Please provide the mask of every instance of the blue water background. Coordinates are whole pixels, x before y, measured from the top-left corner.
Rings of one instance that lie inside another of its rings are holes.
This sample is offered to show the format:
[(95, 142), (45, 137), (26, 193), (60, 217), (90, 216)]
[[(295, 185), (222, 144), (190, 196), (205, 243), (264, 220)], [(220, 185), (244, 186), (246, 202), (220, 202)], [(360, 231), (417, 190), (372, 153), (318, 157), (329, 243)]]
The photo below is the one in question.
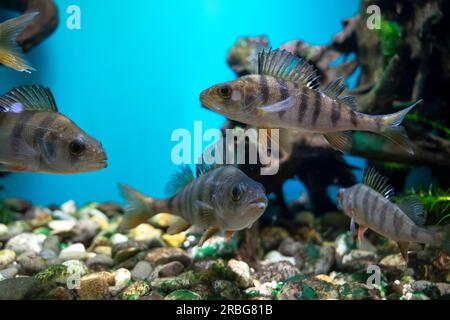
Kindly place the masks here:
[[(170, 157), (174, 143), (170, 139), (173, 130), (179, 128), (193, 129), (193, 120), (202, 120), (204, 129), (221, 127), (224, 118), (200, 107), (198, 97), (201, 90), (215, 83), (233, 79), (234, 75), (225, 62), (226, 53), (239, 36), (267, 34), (272, 46), (276, 47), (289, 40), (302, 39), (313, 44), (329, 43), (333, 35), (342, 29), (341, 20), (358, 12), (358, 0), (333, 1), (329, 0), (312, 1), (284, 0), (275, 1), (261, 0), (129, 1), (84, 0), (70, 1), (57, 1), (61, 23), (53, 35), (26, 56), (37, 71), (29, 75), (0, 67), (0, 91), (5, 92), (16, 86), (37, 83), (49, 86), (53, 91), (60, 111), (72, 119), (87, 132), (102, 141), (109, 158), (109, 168), (98, 172), (66, 176), (28, 173), (11, 175), (2, 181), (7, 190), (3, 195), (30, 199), (36, 204), (61, 203), (71, 198), (79, 202), (121, 200), (116, 183), (124, 182), (155, 196), (163, 196), (165, 183), (175, 168)], [(70, 30), (66, 27), (67, 7), (73, 3), (81, 7), (81, 30)], [(298, 184), (286, 191), (294, 195), (298, 193)], [(2, 11), (1, 18), (12, 17), (15, 13)], [(362, 161), (350, 160), (360, 166)]]

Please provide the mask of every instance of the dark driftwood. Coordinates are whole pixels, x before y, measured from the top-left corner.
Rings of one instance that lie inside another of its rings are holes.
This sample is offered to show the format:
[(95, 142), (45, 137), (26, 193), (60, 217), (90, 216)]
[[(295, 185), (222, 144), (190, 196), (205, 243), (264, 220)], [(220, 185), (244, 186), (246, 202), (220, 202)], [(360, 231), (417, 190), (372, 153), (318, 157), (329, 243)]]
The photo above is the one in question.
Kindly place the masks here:
[(45, 39), (56, 29), (58, 22), (58, 15), (56, 6), (52, 0), (1, 0), (0, 4), (3, 8), (15, 10), (25, 13), (30, 12), (39, 12), (39, 14), (31, 24), (23, 32), (17, 39), (18, 44), (23, 48), (25, 53), (37, 45)]
[[(361, 71), (355, 88), (350, 92), (343, 92), (358, 97), (358, 111), (374, 114), (383, 114), (398, 111), (398, 105), (407, 105), (421, 98), (424, 102), (415, 108), (420, 117), (439, 122), (443, 125), (449, 127), (450, 121), (448, 105), (450, 100), (450, 65), (449, 10), (450, 6), (447, 2), (430, 0), (413, 2), (385, 0), (372, 1), (364, 0), (361, 4), (360, 12), (357, 16), (343, 20), (343, 30), (334, 36), (330, 44), (322, 46), (314, 46), (297, 39), (286, 43), (280, 47), (306, 59), (316, 67), (321, 77), (320, 80), (322, 88), (339, 77), (346, 79), (350, 77), (359, 66)], [(434, 170), (449, 171), (450, 163), (450, 141), (444, 133), (420, 122), (414, 122), (404, 121), (415, 154), (411, 155), (382, 138), (366, 133), (357, 133), (351, 154), (364, 157), (372, 161), (383, 162), (395, 162), (410, 165), (428, 165)], [(240, 38), (228, 54), (228, 62), (233, 61), (233, 70), (239, 70), (238, 75), (254, 72), (251, 63), (258, 48), (270, 46), (266, 36)], [(400, 26), (402, 34), (398, 48), (391, 54), (386, 54), (383, 49), (383, 42), (380, 30), (371, 30), (365, 25), (368, 18), (367, 6), (374, 4), (380, 7), (383, 21), (395, 22)], [(308, 142), (297, 143), (293, 156), (282, 164), (279, 175), (274, 177), (272, 181), (285, 178), (291, 174), (299, 175), (301, 169), (291, 170), (284, 167), (299, 167), (301, 162), (295, 155), (308, 153)], [(320, 150), (328, 154), (326, 141), (320, 143)], [(343, 62), (336, 65), (331, 63), (338, 58), (343, 58)], [(347, 58), (350, 53), (356, 56), (352, 59)], [(334, 162), (328, 166), (337, 166)]]
[[(419, 121), (404, 120), (404, 124), (411, 141), (414, 155), (410, 155), (391, 143), (377, 136), (366, 133), (356, 133), (351, 154), (366, 158), (371, 162), (394, 162), (409, 165), (424, 165), (430, 167), (439, 185), (444, 188), (450, 187), (450, 142), (447, 134), (437, 126), (429, 123), (434, 122), (446, 127), (450, 127), (449, 107), (450, 99), (450, 29), (450, 2), (438, 0), (406, 1), (400, 0), (362, 0), (359, 15), (343, 20), (343, 30), (334, 36), (330, 44), (322, 46), (311, 45), (299, 40), (289, 41), (280, 47), (307, 60), (318, 69), (322, 88), (339, 77), (348, 79), (359, 66), (360, 72), (356, 87), (350, 92), (343, 92), (357, 97), (359, 111), (371, 114), (383, 114), (396, 111), (398, 106), (404, 106), (423, 98), (423, 103), (415, 108)], [(352, 175), (339, 154), (333, 152), (324, 140), (316, 139), (299, 139), (291, 156), (280, 164), (280, 171), (276, 176), (270, 177), (258, 176), (258, 170), (242, 167), (254, 178), (263, 182), (268, 190), (275, 193), (282, 207), (286, 208), (282, 195), (282, 184), (289, 178), (296, 175), (306, 184), (317, 212), (329, 207), (328, 198), (323, 192), (333, 179), (326, 179), (327, 174), (333, 177), (338, 176), (347, 183), (351, 183)], [(240, 38), (230, 51), (227, 60), (238, 76), (254, 72), (255, 53), (261, 47), (270, 47), (267, 36)], [(377, 5), (381, 10), (382, 22), (395, 23), (401, 28), (401, 36), (393, 51), (389, 38), (383, 37), (383, 30), (370, 30), (366, 23), (369, 16), (366, 9), (370, 5)], [(407, 171), (394, 174), (395, 184), (402, 187)], [(338, 58), (343, 58), (343, 62), (337, 65), (330, 63)], [(234, 123), (229, 121), (224, 127), (233, 127)], [(391, 51), (386, 50), (386, 44), (391, 47)], [(349, 59), (349, 54), (353, 54), (355, 58)]]

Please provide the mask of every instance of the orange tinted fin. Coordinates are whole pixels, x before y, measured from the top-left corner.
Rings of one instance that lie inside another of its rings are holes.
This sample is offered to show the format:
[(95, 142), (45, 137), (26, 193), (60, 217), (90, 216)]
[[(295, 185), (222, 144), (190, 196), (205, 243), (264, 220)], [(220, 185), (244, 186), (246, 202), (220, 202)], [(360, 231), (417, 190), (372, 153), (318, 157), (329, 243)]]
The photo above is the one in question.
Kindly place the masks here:
[(368, 227), (363, 226), (359, 226), (358, 231), (358, 241), (362, 241), (362, 240), (364, 233), (368, 228)]
[(226, 240), (229, 241), (232, 239), (235, 233), (235, 231), (226, 231)]
[(202, 246), (206, 240), (207, 240), (217, 233), (220, 230), (216, 227), (209, 227), (202, 236), (198, 244), (200, 246)]
[(408, 261), (408, 256), (409, 242), (397, 242), (398, 245), (400, 249), (401, 253), (403, 257), (406, 262)]

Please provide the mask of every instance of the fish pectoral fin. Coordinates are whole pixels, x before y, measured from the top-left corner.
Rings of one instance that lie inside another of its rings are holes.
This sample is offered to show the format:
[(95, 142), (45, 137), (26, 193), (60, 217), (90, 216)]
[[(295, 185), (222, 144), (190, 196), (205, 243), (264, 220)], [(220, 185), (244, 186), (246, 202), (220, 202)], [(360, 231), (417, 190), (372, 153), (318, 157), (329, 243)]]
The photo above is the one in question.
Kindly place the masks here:
[(355, 219), (353, 218), (351, 218), (350, 225), (350, 231), (351, 235), (354, 235), (356, 227), (355, 224)]
[(363, 238), (363, 236), (365, 232), (368, 228), (369, 227), (363, 226), (360, 225), (358, 229), (358, 241), (360, 241), (361, 242)]
[(343, 132), (336, 132), (324, 134), (324, 136), (330, 145), (335, 149), (344, 153), (348, 153), (351, 151), (353, 138), (351, 132), (347, 131)]
[(198, 245), (201, 247), (204, 243), (207, 240), (217, 233), (220, 230), (216, 227), (209, 227), (204, 233), (199, 241)]
[(199, 211), (200, 215), (200, 219), (203, 227), (207, 227), (211, 225), (215, 222), (214, 212), (215, 212), (214, 208), (205, 202), (200, 200), (196, 200), (194, 205), (196, 206)]
[(408, 256), (409, 242), (397, 242), (398, 245), (403, 258), (407, 263), (408, 259)]
[(273, 129), (275, 128), (258, 128), (267, 130), (267, 138), (260, 134), (259, 139), (259, 143), (261, 144), (264, 151), (262, 152), (266, 152), (269, 148), (268, 142), (269, 138), (271, 143), (270, 148), (273, 151), (275, 147), (282, 152), (283, 152), (285, 157), (288, 157), (292, 153), (293, 145), (292, 130), (288, 129), (279, 128)]
[(170, 234), (170, 235), (179, 233), (184, 231), (188, 229), (191, 225), (186, 221), (180, 217), (174, 217), (172, 222), (167, 230), (167, 233)]
[(226, 240), (229, 241), (231, 240), (236, 232), (237, 231), (226, 231), (225, 234)]
[(277, 102), (271, 105), (263, 106), (258, 109), (264, 113), (276, 113), (285, 111), (294, 106), (294, 100), (291, 96), (283, 100)]

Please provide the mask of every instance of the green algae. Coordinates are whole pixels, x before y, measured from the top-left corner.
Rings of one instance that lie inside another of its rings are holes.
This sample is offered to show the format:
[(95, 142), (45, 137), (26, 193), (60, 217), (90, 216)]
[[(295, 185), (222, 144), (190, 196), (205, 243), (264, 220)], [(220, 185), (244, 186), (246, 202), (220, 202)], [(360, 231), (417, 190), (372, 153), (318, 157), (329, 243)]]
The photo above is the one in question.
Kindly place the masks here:
[(237, 249), (237, 241), (234, 239), (230, 241), (220, 240), (215, 241), (208, 245), (204, 245), (203, 247), (198, 248), (195, 254), (194, 259), (196, 261), (208, 259), (225, 258), (233, 257)]
[(380, 37), (381, 43), (381, 47), (383, 55), (389, 60), (392, 57), (398, 52), (402, 44), (403, 38), (402, 30), (400, 26), (397, 22), (393, 21), (389, 21), (382, 17), (381, 18), (380, 29), (377, 30)]
[(47, 283), (60, 280), (67, 276), (68, 274), (68, 269), (66, 266), (62, 265), (53, 265), (48, 268), (47, 269), (42, 271), (35, 275), (35, 277), (39, 282), (43, 283)]
[(201, 298), (202, 297), (198, 294), (192, 291), (183, 289), (179, 289), (168, 294), (164, 299), (167, 300), (200, 300)]
[(12, 222), (15, 216), (14, 212), (10, 210), (7, 206), (0, 202), (0, 223), (3, 224), (8, 224)]
[(120, 298), (124, 300), (138, 300), (143, 296), (147, 295), (151, 290), (150, 284), (146, 281), (137, 281), (127, 288), (121, 293)]

